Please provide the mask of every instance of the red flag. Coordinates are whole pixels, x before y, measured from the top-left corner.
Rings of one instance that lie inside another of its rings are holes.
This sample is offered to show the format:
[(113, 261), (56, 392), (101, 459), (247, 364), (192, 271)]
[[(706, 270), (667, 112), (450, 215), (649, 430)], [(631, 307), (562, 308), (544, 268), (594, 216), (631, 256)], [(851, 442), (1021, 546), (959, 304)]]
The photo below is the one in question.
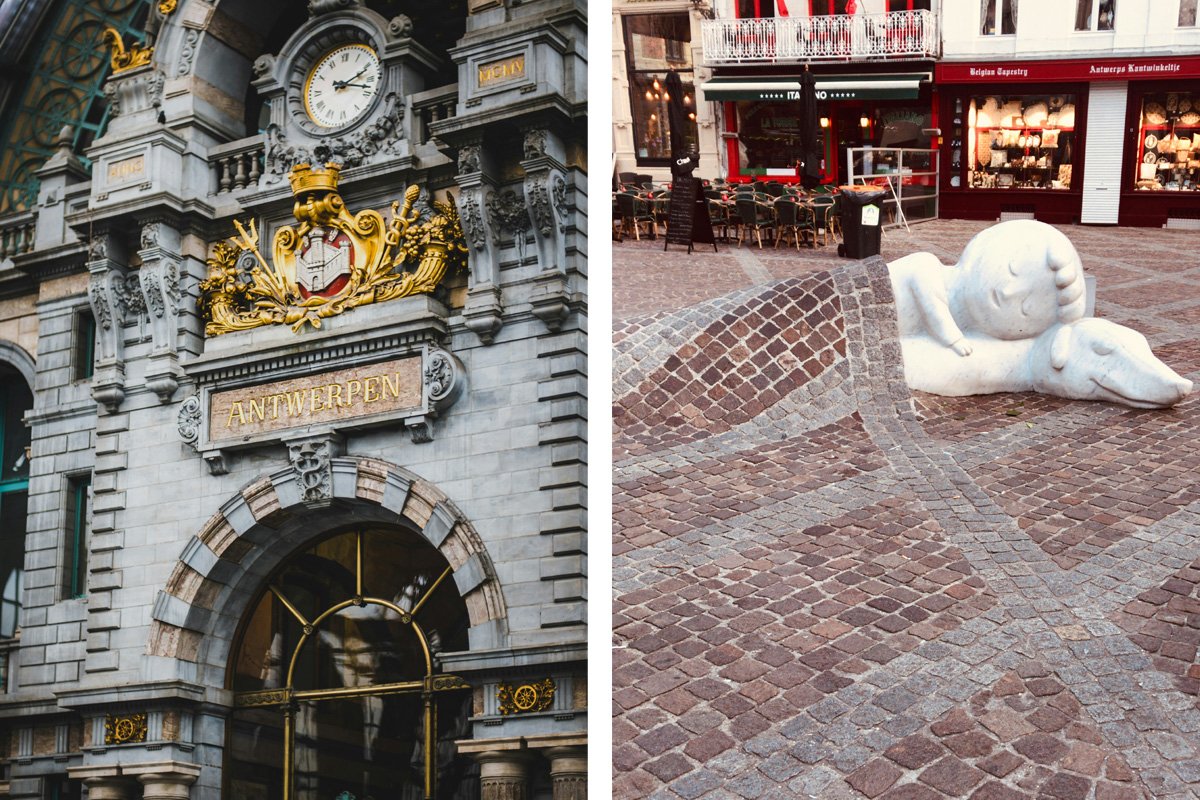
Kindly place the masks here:
[(855, 14), (857, 9), (856, 8), (856, 0), (848, 0), (846, 7), (846, 14)]
[(786, 4), (786, 0), (776, 0), (777, 12), (777, 16), (784, 17), (789, 17), (789, 12)]

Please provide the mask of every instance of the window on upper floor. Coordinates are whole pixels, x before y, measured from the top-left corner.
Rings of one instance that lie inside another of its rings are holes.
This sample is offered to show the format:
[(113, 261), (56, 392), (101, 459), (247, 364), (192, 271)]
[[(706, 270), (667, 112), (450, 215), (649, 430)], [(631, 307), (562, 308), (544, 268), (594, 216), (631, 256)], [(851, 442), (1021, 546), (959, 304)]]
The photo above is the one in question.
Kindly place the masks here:
[(981, 0), (981, 35), (993, 35), (997, 34), (1008, 35), (1016, 33), (1018, 0)]
[(66, 546), (64, 554), (64, 593), (67, 598), (81, 598), (87, 595), (87, 571), (89, 544), (88, 538), (91, 516), (91, 474), (85, 474), (69, 478), (67, 484), (66, 510), (67, 514)]
[(809, 4), (811, 16), (817, 16), (847, 14), (852, 14), (857, 12), (857, 7), (858, 3), (854, 0), (810, 0)]
[(10, 367), (0, 364), (0, 638), (12, 637), (17, 629), (22, 591), (29, 477), (29, 431), (23, 420), (24, 415), (32, 406), (32, 396), (21, 375)]
[(91, 379), (94, 370), (96, 329), (95, 320), (90, 310), (85, 308), (75, 313), (74, 324), (74, 379), (78, 381)]
[(1197, 0), (1180, 0), (1178, 23), (1178, 27), (1195, 27), (1197, 23)]
[[(776, 11), (775, 0), (737, 0), (735, 10), (737, 14), (738, 18), (768, 18), (776, 16)], [(781, 16), (786, 16), (786, 14), (781, 14)], [(793, 0), (794, 3), (798, 0)]]
[(909, 11), (920, 10), (931, 10), (931, 0), (886, 0), (885, 7), (887, 12)]
[(1116, 0), (1077, 0), (1075, 31), (1110, 31), (1114, 30)]

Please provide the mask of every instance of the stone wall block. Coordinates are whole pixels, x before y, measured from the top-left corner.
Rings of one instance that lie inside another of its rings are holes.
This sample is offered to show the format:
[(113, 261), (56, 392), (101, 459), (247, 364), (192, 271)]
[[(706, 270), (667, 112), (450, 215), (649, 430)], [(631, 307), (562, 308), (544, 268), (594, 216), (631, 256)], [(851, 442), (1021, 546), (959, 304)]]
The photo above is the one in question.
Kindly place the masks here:
[(459, 593), (464, 596), (473, 591), (489, 579), (486, 568), (478, 554), (472, 554), (464, 564), (454, 570), (453, 577)]
[(262, 522), (281, 510), (279, 499), (269, 478), (264, 477), (243, 489), (241, 493), (255, 519)]
[(386, 477), (386, 484), (384, 488), (381, 503), (383, 507), (398, 515), (402, 514), (411, 489), (411, 482), (404, 477), (393, 472), (389, 471)]
[(388, 474), (388, 465), (384, 462), (372, 459), (359, 459), (358, 464), (357, 482), (354, 496), (368, 500), (374, 503), (381, 504), (384, 497)]

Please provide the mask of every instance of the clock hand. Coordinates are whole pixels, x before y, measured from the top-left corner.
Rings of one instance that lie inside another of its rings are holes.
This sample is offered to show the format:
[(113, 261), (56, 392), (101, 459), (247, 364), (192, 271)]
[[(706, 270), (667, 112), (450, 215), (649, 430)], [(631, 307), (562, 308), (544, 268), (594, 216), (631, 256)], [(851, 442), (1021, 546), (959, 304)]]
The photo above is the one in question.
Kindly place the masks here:
[(366, 84), (346, 82), (342, 84), (342, 88), (351, 86), (363, 88), (372, 88)]
[(368, 69), (370, 65), (367, 65), (360, 69), (358, 73), (347, 80), (341, 81), (334, 81), (333, 87), (334, 89), (343, 88), (350, 85), (362, 85), (351, 83), (356, 80)]

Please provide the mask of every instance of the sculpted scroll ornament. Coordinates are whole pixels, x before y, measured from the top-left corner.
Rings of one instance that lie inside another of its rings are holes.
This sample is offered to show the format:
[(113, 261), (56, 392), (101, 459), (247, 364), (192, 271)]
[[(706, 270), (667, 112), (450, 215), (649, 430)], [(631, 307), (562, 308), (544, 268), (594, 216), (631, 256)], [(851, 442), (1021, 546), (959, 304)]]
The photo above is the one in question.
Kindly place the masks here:
[(326, 501), (332, 497), (332, 460), (331, 446), (329, 440), (307, 440), (289, 445), (289, 457), (295, 473), (297, 482), (301, 490), (301, 499), (306, 502)]
[(466, 249), (458, 213), (452, 201), (425, 203), (418, 186), (409, 186), (402, 203), (393, 201), (389, 221), (372, 209), (350, 214), (337, 191), (339, 166), (328, 163), (326, 171), (315, 171), (307, 164), (299, 164), (288, 174), (297, 201), (293, 211), (300, 225), (279, 228), (273, 239), (270, 262), (259, 249), (259, 235), (253, 220), (247, 226), (235, 221), (238, 236), (216, 244), (209, 265), (209, 278), (201, 283), (200, 307), (209, 336), (271, 324), (288, 324), (297, 332), (307, 324), (319, 329), (322, 320), (358, 306), (434, 291), (448, 272), (466, 267)]
[(187, 444), (195, 449), (199, 440), (202, 417), (202, 406), (199, 396), (194, 395), (187, 398), (182, 402), (177, 419), (177, 427), (180, 438)]

